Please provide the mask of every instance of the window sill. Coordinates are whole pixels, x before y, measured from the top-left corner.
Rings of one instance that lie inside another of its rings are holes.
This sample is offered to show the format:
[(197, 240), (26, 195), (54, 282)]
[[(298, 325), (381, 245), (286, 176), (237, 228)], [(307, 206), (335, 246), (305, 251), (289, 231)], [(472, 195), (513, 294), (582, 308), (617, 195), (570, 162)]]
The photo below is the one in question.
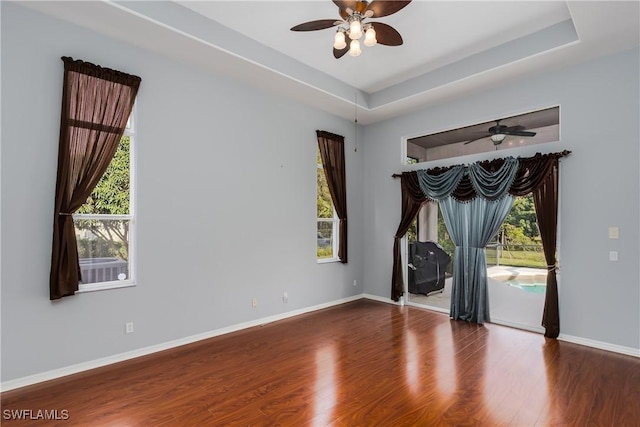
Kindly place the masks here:
[(340, 259), (338, 258), (324, 258), (322, 259), (317, 259), (317, 263), (320, 264), (324, 264), (331, 263), (340, 262)]
[(112, 289), (116, 289), (136, 286), (135, 282), (131, 280), (126, 281), (110, 282), (95, 283), (87, 284), (81, 284), (78, 291), (76, 291), (76, 294), (90, 292), (106, 290)]

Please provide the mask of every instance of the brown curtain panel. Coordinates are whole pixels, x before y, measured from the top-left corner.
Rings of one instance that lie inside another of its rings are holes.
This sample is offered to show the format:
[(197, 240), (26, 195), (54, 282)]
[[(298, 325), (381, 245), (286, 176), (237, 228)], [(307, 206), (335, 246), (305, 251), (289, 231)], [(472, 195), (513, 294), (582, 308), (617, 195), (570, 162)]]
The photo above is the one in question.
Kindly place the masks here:
[(346, 185), (345, 160), (344, 147), (344, 137), (324, 131), (317, 130), (317, 140), (329, 191), (339, 220), (339, 238), (338, 257), (342, 263), (347, 263), (347, 208)]
[(557, 229), (559, 159), (570, 153), (565, 151), (561, 153), (537, 154), (532, 157), (520, 159), (519, 170), (510, 190), (511, 194), (515, 196), (523, 196), (531, 193), (533, 197), (538, 227), (540, 231), (547, 268), (545, 302), (542, 319), (542, 325), (545, 329), (545, 336), (551, 338), (557, 338), (560, 332), (558, 291), (557, 286), (557, 269), (556, 265)]
[(402, 238), (407, 232), (413, 220), (418, 213), (422, 205), (427, 201), (427, 197), (423, 194), (420, 188), (416, 172), (406, 172), (401, 174), (402, 204), (401, 221), (394, 237), (393, 257), (393, 271), (392, 278), (391, 297), (393, 301), (398, 301), (404, 292), (403, 265), (401, 261), (401, 250), (400, 243)]
[(74, 223), (71, 215), (84, 204), (106, 170), (114, 155), (126, 126), (141, 81), (140, 77), (134, 76), (67, 57), (62, 57), (64, 64), (64, 73), (56, 187), (52, 255), (50, 277), (50, 299), (55, 300), (75, 293), (81, 280)]
[(547, 273), (545, 302), (542, 321), (542, 325), (545, 329), (545, 336), (551, 338), (557, 338), (560, 330), (558, 295), (556, 271), (556, 250), (557, 228), (558, 196), (558, 158), (549, 160), (549, 172), (545, 179), (533, 192), (533, 196), (538, 226), (540, 231), (547, 268)]

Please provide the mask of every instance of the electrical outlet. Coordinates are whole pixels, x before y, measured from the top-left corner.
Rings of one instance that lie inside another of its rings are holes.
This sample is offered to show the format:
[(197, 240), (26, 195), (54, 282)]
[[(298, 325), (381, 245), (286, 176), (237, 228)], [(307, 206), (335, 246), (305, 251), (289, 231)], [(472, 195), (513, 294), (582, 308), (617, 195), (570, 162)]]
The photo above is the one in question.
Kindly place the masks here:
[(283, 294), (282, 298), (283, 302), (283, 303), (287, 303), (288, 301), (288, 292), (285, 291)]
[(610, 251), (609, 254), (609, 260), (612, 261), (618, 261), (618, 252), (616, 251)]
[(619, 237), (619, 228), (617, 227), (609, 227), (608, 231), (608, 235), (609, 239), (618, 239)]
[(134, 323), (132, 322), (129, 322), (125, 323), (125, 332), (126, 334), (130, 334), (134, 332)]
[(258, 303), (257, 300), (258, 299), (254, 297), (253, 299), (252, 297), (252, 307), (255, 307), (253, 308), (257, 307)]
[(357, 281), (355, 278), (353, 281), (353, 286), (356, 287), (357, 285)]

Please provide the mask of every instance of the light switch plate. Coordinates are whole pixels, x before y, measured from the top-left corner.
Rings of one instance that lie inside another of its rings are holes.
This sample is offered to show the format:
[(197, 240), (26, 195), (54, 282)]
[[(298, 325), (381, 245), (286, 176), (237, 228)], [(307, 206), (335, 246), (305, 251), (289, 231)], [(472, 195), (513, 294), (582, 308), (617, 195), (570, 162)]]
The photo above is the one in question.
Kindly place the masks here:
[(608, 235), (609, 239), (618, 239), (619, 237), (619, 228), (617, 227), (609, 227), (608, 231)]

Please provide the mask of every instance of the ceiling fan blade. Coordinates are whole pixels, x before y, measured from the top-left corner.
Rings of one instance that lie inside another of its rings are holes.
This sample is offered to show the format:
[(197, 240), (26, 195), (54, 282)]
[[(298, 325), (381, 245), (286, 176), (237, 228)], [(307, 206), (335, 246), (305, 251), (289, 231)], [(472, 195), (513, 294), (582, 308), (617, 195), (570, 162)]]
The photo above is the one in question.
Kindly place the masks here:
[(339, 10), (345, 10), (348, 8), (353, 9), (351, 10), (356, 10), (358, 1), (353, 0), (347, 1), (333, 0), (333, 3), (338, 6)]
[(377, 43), (380, 44), (390, 46), (398, 46), (403, 44), (403, 39), (399, 32), (392, 27), (386, 24), (378, 22), (372, 22), (371, 24), (375, 30), (376, 34)]
[(367, 10), (373, 11), (373, 17), (382, 17), (390, 15), (397, 12), (407, 6), (412, 0), (404, 1), (392, 1), (374, 0), (368, 5)]
[(306, 22), (295, 26), (290, 29), (292, 31), (311, 31), (320, 30), (333, 27), (337, 23), (341, 22), (334, 19), (326, 19), (324, 20), (318, 20)]
[(464, 143), (463, 145), (466, 145), (473, 142), (486, 138), (491, 136), (491, 134), (490, 134), (474, 139), (470, 140)]
[(509, 129), (503, 132), (506, 135), (520, 136), (531, 137), (535, 136), (537, 134), (534, 132), (517, 130), (513, 130)]
[(341, 49), (339, 49), (333, 48), (333, 54), (336, 59), (338, 59), (345, 55), (348, 51), (349, 51), (350, 47), (348, 43), (345, 48)]

